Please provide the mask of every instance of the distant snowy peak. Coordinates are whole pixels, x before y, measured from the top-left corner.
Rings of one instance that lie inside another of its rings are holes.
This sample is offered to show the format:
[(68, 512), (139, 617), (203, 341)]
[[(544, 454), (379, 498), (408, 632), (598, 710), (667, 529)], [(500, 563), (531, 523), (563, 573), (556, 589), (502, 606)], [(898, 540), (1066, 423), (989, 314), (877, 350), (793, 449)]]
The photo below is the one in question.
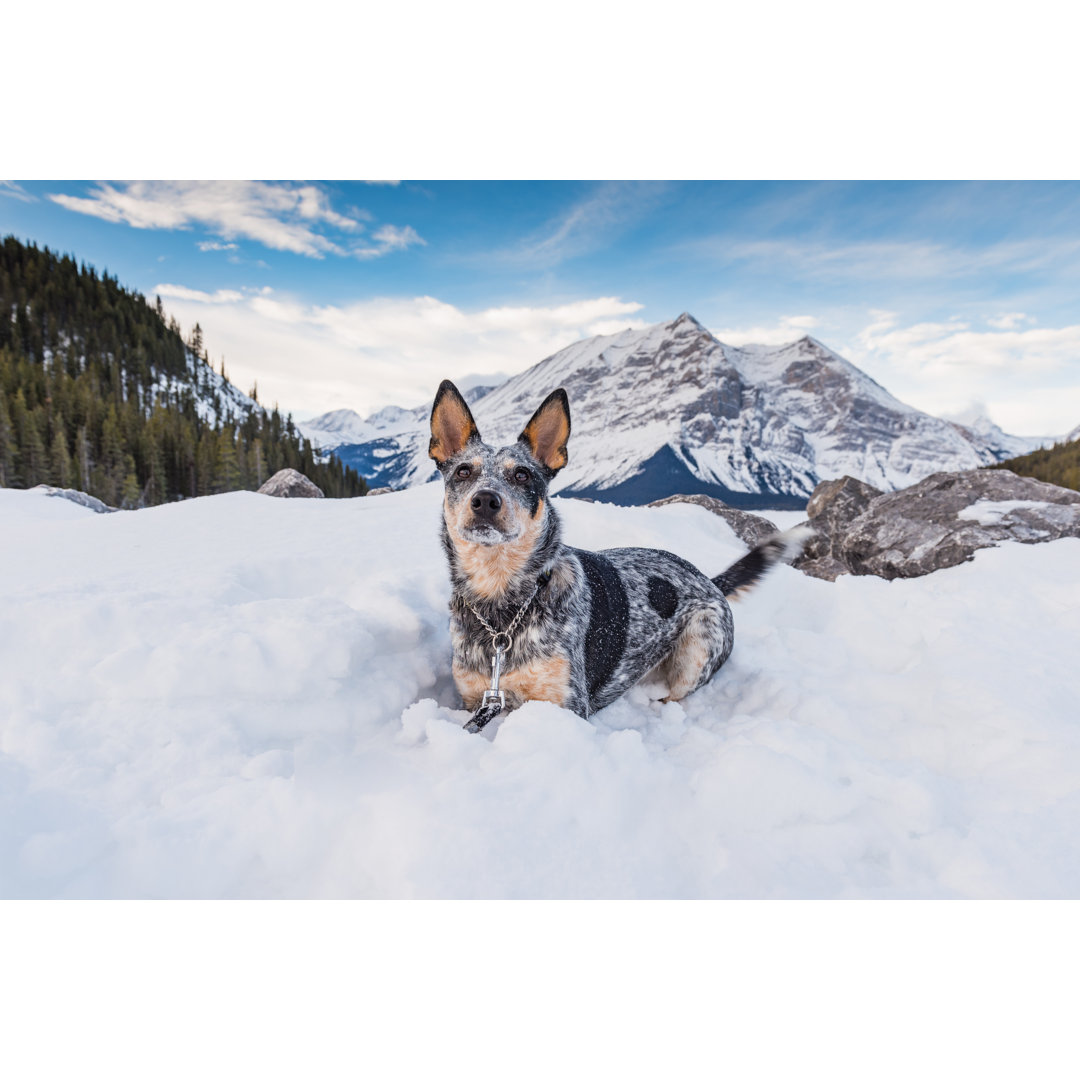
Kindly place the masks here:
[[(849, 474), (885, 491), (904, 487), (938, 471), (974, 468), (1010, 456), (1015, 440), (998, 429), (976, 430), (930, 416), (901, 402), (849, 361), (809, 335), (780, 347), (753, 345), (735, 347), (722, 344), (688, 312), (669, 322), (586, 339), (557, 352), (475, 401), (474, 414), (485, 441), (497, 444), (513, 441), (536, 406), (555, 388), (564, 386), (570, 398), (573, 431), (569, 464), (557, 477), (552, 490), (623, 503), (643, 503), (675, 493), (712, 495), (742, 506), (801, 506), (819, 481)], [(426, 482), (435, 474), (427, 454), (428, 405), (396, 414), (395, 420), (351, 444), (340, 444), (334, 452), (375, 484), (399, 487)]]
[(1079, 425), (1064, 437), (1064, 441), (1069, 442), (1080, 439), (1080, 425)]
[(976, 446), (988, 448), (998, 461), (1028, 453), (1054, 442), (1054, 438), (1049, 436), (1030, 437), (1009, 435), (993, 422), (982, 407), (976, 406), (963, 413), (947, 417), (949, 421), (967, 438)]
[[(426, 424), (432, 407), (427, 403), (413, 408), (404, 408), (392, 405), (383, 408), (364, 419), (353, 409), (337, 409), (298, 424), (300, 432), (323, 452), (336, 451), (339, 447), (366, 443), (375, 440), (384, 439), (414, 431), (419, 423)], [(495, 387), (486, 385), (477, 385), (464, 392), (465, 399), (473, 406)]]

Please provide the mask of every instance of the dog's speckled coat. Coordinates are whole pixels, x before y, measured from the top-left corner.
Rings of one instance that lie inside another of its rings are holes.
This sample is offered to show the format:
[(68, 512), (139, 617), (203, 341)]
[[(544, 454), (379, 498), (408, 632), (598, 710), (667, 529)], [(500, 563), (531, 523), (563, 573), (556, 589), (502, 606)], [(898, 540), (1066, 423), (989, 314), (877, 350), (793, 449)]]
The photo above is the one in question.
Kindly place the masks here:
[(788, 534), (768, 538), (722, 574), (711, 580), (689, 563), (666, 551), (622, 547), (593, 554), (561, 543), (559, 519), (548, 498), (548, 483), (567, 462), (570, 415), (565, 391), (556, 389), (540, 406), (514, 445), (495, 449), (483, 443), (468, 406), (451, 382), (442, 382), (432, 410), (430, 451), (445, 481), (442, 538), (452, 579), (451, 629), (454, 680), (466, 707), (474, 710), (491, 681), (492, 640), (476, 613), (498, 630), (506, 629), (522, 606), (528, 605), (514, 633), (501, 683), (510, 709), (528, 700), (549, 700), (587, 717), (612, 702), (654, 669), (668, 685), (668, 700), (679, 700), (710, 679), (728, 658), (733, 645), (733, 620), (726, 596), (750, 585), (799, 542)]

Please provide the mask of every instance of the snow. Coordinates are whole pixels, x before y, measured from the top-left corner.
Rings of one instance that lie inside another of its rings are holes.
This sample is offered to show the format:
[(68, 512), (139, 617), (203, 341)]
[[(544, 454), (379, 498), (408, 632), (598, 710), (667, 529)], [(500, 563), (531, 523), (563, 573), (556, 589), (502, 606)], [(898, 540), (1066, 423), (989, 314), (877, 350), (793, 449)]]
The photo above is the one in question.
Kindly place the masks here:
[[(913, 581), (844, 577), (830, 584), (781, 566), (735, 608), (736, 650), (715, 681), (680, 704), (661, 704), (662, 687), (639, 687), (588, 722), (551, 704), (531, 703), (476, 736), (464, 733), (449, 674), (446, 571), (436, 537), (440, 492), (432, 485), (366, 500), (283, 500), (242, 492), (105, 516), (35, 492), (0, 491), (0, 896), (31, 897), (1073, 897), (1080, 895), (1080, 678), (1074, 656), (1080, 629), (1080, 540), (987, 549), (969, 563)], [(564, 501), (567, 540), (588, 547), (642, 544), (667, 547), (715, 574), (745, 550), (722, 521), (693, 504), (632, 508)]]
[(996, 525), (1015, 511), (1025, 509), (1035, 510), (1044, 512), (1050, 509), (1052, 504), (1037, 500), (1008, 500), (998, 501), (981, 499), (956, 513), (959, 519), (975, 521), (982, 525)]

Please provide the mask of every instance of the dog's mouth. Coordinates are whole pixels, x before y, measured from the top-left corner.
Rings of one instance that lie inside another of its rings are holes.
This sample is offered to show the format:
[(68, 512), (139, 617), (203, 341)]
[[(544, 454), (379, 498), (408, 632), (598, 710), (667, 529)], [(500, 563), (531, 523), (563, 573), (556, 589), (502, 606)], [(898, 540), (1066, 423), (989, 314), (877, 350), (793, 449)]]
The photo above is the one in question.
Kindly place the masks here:
[(491, 546), (509, 542), (517, 538), (518, 532), (509, 533), (504, 531), (492, 522), (483, 520), (473, 520), (464, 526), (461, 531), (462, 538), (470, 542)]

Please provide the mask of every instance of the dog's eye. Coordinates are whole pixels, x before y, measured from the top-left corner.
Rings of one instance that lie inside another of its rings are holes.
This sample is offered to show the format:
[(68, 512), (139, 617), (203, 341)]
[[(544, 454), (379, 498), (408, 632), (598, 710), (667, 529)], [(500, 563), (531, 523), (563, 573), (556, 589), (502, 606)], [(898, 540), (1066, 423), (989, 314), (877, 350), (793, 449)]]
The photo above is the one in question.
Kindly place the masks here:
[(517, 468), (514, 474), (514, 478), (517, 483), (522, 484), (528, 483), (531, 478), (529, 471), (523, 468)]
[(472, 474), (472, 468), (468, 465), (460, 465), (456, 471), (456, 476), (461, 479), (469, 478)]

